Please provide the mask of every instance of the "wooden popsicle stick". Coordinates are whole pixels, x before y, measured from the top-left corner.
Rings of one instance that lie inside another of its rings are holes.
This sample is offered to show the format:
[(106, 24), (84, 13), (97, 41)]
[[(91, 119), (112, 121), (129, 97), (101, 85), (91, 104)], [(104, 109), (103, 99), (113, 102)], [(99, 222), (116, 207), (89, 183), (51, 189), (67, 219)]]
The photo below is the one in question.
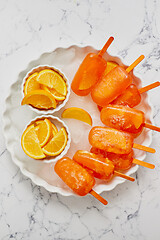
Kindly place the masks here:
[(115, 175), (126, 179), (133, 182), (135, 181), (135, 179), (131, 177), (117, 171), (114, 171), (114, 173)]
[(137, 159), (133, 159), (133, 163), (147, 168), (154, 169), (155, 167), (155, 165), (142, 161)]
[(158, 81), (156, 82), (151, 84), (145, 87), (138, 89), (139, 93), (141, 94), (150, 90), (159, 86), (160, 86), (160, 82)]
[(155, 150), (155, 149), (148, 147), (135, 143), (133, 143), (133, 148), (134, 148), (148, 152), (153, 153), (157, 152)]
[(154, 130), (160, 132), (160, 127), (158, 127), (148, 123), (144, 123), (144, 127), (148, 128), (152, 130)]
[(89, 193), (93, 196), (99, 201), (103, 204), (106, 205), (108, 204), (107, 200), (106, 200), (97, 193), (92, 189)]
[(144, 55), (142, 55), (134, 61), (126, 70), (128, 73), (134, 68), (144, 59)]
[(110, 37), (107, 41), (103, 47), (99, 52), (98, 54), (99, 56), (103, 56), (103, 55), (107, 50), (109, 46), (110, 46), (114, 39), (113, 37)]

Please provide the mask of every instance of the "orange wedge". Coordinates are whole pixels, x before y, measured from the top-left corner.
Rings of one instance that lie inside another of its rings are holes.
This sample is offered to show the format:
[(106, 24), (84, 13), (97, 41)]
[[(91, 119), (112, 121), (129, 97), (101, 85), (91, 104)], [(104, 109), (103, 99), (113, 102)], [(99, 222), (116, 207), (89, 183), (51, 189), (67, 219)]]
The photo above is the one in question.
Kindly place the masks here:
[(46, 87), (45, 85), (42, 85), (42, 89), (43, 89), (51, 93), (57, 101), (63, 101), (65, 98), (65, 96), (64, 96), (59, 93), (53, 88)]
[(111, 70), (118, 66), (118, 64), (114, 62), (107, 62), (107, 65), (105, 70), (104, 75), (108, 74)]
[(66, 84), (62, 77), (56, 72), (52, 70), (48, 69), (46, 69), (41, 71), (40, 71), (36, 79), (38, 83), (42, 84), (50, 88), (54, 88), (57, 92), (64, 96), (66, 96), (67, 92), (67, 89)]
[(24, 151), (29, 157), (36, 159), (42, 159), (46, 157), (41, 148), (39, 140), (34, 127), (34, 124), (31, 125), (23, 132), (21, 140), (21, 144)]
[(49, 142), (58, 132), (58, 130), (56, 126), (52, 123), (51, 124), (51, 134), (47, 142)]
[(58, 133), (58, 130), (56, 126), (52, 123), (51, 122), (52, 132), (53, 136), (57, 135), (55, 134)]
[(35, 122), (35, 126), (37, 126), (38, 127), (36, 132), (40, 143), (40, 146), (43, 147), (48, 141), (52, 133), (52, 125), (50, 121), (47, 118), (43, 120), (39, 120)]
[(66, 130), (63, 128), (61, 128), (59, 132), (42, 148), (43, 152), (47, 155), (52, 156), (56, 156), (60, 154), (64, 149), (67, 143), (67, 140), (68, 138)]
[(62, 116), (64, 118), (71, 118), (79, 120), (84, 122), (90, 125), (92, 125), (92, 119), (89, 113), (83, 109), (75, 107), (70, 107), (72, 108), (68, 108), (63, 111)]
[(33, 91), (26, 95), (23, 99), (21, 103), (21, 105), (28, 104), (29, 104), (37, 108), (41, 109), (45, 109), (56, 108), (57, 103), (52, 94), (47, 91), (43, 90), (37, 90)]
[(38, 72), (36, 72), (30, 76), (26, 81), (24, 87), (24, 95), (26, 95), (32, 91), (37, 90), (41, 88), (41, 86), (36, 80), (36, 78), (38, 74)]

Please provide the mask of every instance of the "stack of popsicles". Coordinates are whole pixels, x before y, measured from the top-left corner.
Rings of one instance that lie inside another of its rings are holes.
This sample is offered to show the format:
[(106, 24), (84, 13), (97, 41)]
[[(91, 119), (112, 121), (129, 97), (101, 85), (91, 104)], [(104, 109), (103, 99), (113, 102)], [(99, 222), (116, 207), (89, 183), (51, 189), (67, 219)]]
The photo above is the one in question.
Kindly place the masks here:
[(68, 158), (64, 158), (58, 161), (55, 166), (55, 171), (71, 189), (81, 196), (91, 193), (95, 197), (103, 203), (106, 204), (108, 203), (92, 189), (95, 183), (95, 178), (104, 179), (102, 180), (110, 181), (114, 175), (122, 177), (131, 181), (135, 179), (125, 175), (121, 171), (129, 169), (133, 163), (136, 164), (153, 169), (154, 165), (134, 158), (132, 148), (135, 148), (152, 153), (156, 151), (152, 148), (143, 146), (139, 144), (133, 143), (135, 137), (137, 137), (142, 131), (144, 127), (146, 127), (153, 130), (160, 131), (160, 128), (157, 127), (145, 122), (144, 112), (132, 108), (141, 102), (141, 94), (160, 85), (160, 82), (153, 83), (143, 88), (139, 89), (133, 83), (133, 79), (130, 73), (145, 57), (142, 55), (126, 69), (123, 67), (111, 62), (110, 63), (109, 71), (107, 68), (108, 62), (102, 57), (112, 42), (114, 37), (110, 37), (102, 49), (98, 54), (92, 53), (88, 54), (83, 61), (73, 79), (71, 87), (74, 93), (80, 96), (85, 96), (91, 93), (92, 100), (99, 106), (100, 112), (100, 116), (102, 123), (106, 125), (106, 127), (97, 126), (92, 128), (89, 134), (89, 141), (92, 147), (89, 152), (80, 150), (75, 153), (72, 160)]

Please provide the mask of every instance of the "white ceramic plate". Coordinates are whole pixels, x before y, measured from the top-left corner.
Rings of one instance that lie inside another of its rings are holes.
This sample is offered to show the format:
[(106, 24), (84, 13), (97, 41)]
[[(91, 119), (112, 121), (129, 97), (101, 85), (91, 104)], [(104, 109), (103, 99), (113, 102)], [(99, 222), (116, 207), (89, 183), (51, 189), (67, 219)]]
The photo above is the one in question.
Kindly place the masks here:
[[(74, 195), (74, 194), (62, 181), (56, 174), (54, 171), (54, 163), (48, 163), (31, 159), (25, 155), (21, 147), (20, 141), (22, 133), (26, 125), (34, 118), (39, 115), (37, 113), (33, 112), (29, 106), (22, 106), (20, 105), (22, 98), (21, 87), (24, 76), (33, 68), (39, 65), (48, 65), (53, 66), (61, 70), (67, 77), (71, 83), (74, 75), (80, 63), (89, 52), (98, 52), (92, 47), (88, 46), (83, 48), (76, 46), (71, 46), (67, 48), (58, 48), (52, 52), (43, 54), (36, 60), (31, 62), (18, 76), (15, 83), (11, 87), (9, 94), (6, 100), (6, 109), (3, 116), (4, 124), (4, 133), (7, 147), (15, 164), (19, 167), (23, 174), (28, 177), (37, 185), (42, 186), (49, 191), (59, 193), (65, 196)], [(71, 146), (66, 156), (72, 157), (77, 149), (89, 150), (91, 146), (88, 141), (88, 134), (91, 128), (89, 125), (74, 119), (62, 119), (68, 127), (71, 134)], [(54, 115), (60, 117), (63, 110), (68, 107), (74, 106), (81, 107), (91, 114), (93, 121), (93, 125), (103, 125), (100, 120), (100, 115), (96, 105), (92, 101), (90, 95), (85, 97), (80, 97), (71, 92), (69, 100), (65, 106), (58, 112), (54, 113)], [(119, 184), (124, 182), (125, 180), (119, 177), (116, 177), (108, 183), (97, 179), (94, 188), (98, 193), (105, 191), (109, 191)], [(146, 92), (142, 97), (142, 101), (138, 108), (145, 112), (146, 122), (153, 122), (151, 106), (150, 106)], [(152, 140), (151, 131), (144, 129), (142, 133), (134, 142), (148, 146), (149, 146)], [(106, 53), (104, 57), (108, 60), (114, 61), (123, 66), (123, 64), (119, 57), (113, 57)], [(144, 160), (146, 154), (142, 151), (136, 150), (135, 155), (137, 159)], [(135, 165), (125, 173), (129, 175), (135, 173), (139, 167)], [(135, 84), (139, 87), (141, 86), (141, 80), (133, 75)]]

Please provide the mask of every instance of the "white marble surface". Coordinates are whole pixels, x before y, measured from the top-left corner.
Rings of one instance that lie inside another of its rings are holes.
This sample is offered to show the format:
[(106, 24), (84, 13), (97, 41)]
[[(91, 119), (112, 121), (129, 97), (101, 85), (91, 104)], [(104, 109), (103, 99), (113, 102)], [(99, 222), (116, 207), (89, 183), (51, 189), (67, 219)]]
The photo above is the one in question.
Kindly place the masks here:
[[(151, 170), (140, 168), (135, 176), (137, 181), (133, 183), (126, 182), (118, 186), (111, 192), (102, 194), (110, 203), (105, 207), (90, 196), (82, 197), (63, 197), (56, 194), (52, 194), (41, 188), (34, 185), (30, 180), (23, 176), (19, 170), (12, 162), (10, 155), (6, 149), (2, 129), (2, 116), (4, 109), (4, 102), (9, 90), (10, 85), (15, 81), (18, 73), (26, 67), (30, 60), (39, 57), (41, 53), (52, 50), (58, 46), (66, 46), (74, 44), (87, 45), (92, 45), (98, 48), (102, 46), (107, 38), (112, 34), (116, 40), (109, 50), (119, 53), (129, 64), (140, 54), (144, 54), (147, 59), (134, 71), (141, 74), (144, 85), (160, 79), (160, 1), (142, 0), (131, 1), (125, 0), (121, 1), (105, 0), (100, 1), (88, 0), (19, 0), (0, 0), (0, 93), (0, 173), (0, 239), (32, 240), (45, 239), (63, 239), (106, 240), (131, 240), (136, 239), (141, 240), (160, 239), (159, 217), (160, 213), (160, 165), (159, 156), (160, 134), (154, 132), (152, 145), (157, 151), (155, 155), (148, 154), (146, 160), (155, 163), (157, 169)], [(160, 126), (160, 88), (148, 93), (154, 108), (154, 116), (155, 124)]]

